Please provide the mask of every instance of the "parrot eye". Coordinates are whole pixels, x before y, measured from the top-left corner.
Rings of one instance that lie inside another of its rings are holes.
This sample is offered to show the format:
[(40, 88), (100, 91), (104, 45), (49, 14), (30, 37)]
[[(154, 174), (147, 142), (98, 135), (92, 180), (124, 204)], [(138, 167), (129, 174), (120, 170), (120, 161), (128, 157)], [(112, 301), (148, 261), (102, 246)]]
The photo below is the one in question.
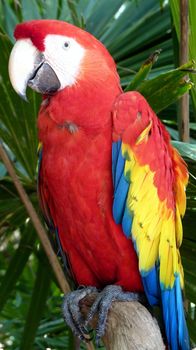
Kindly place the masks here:
[(63, 45), (64, 49), (68, 49), (70, 46), (70, 42), (67, 41), (63, 43), (65, 44)]

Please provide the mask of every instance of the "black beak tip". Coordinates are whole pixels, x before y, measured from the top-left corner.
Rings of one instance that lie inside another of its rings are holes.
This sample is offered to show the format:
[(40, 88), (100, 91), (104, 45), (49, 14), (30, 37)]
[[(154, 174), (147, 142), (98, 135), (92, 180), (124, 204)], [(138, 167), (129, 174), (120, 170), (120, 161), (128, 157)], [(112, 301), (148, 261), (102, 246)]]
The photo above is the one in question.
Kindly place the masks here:
[(26, 93), (19, 93), (19, 95), (24, 101), (29, 102), (26, 96)]

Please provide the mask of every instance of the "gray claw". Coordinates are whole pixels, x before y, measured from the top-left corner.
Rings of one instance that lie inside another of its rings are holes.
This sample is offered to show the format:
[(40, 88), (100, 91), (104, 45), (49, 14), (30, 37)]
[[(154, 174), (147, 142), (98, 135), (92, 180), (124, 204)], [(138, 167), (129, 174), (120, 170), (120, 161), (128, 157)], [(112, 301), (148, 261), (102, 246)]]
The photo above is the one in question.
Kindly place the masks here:
[(82, 340), (88, 340), (88, 331), (84, 323), (85, 322), (80, 311), (79, 304), (80, 300), (81, 300), (88, 295), (96, 291), (96, 288), (92, 287), (86, 287), (88, 288), (79, 289), (75, 291), (69, 293), (65, 295), (62, 308), (63, 309), (63, 313), (64, 319), (67, 324), (72, 330), (74, 334)]
[(72, 330), (75, 335), (82, 340), (88, 341), (91, 339), (89, 333), (88, 326), (94, 315), (98, 312), (98, 321), (96, 329), (96, 336), (95, 340), (97, 345), (99, 346), (100, 340), (105, 332), (107, 318), (109, 310), (113, 301), (117, 300), (120, 301), (131, 301), (136, 300), (141, 301), (142, 298), (140, 294), (128, 292), (124, 292), (120, 286), (116, 285), (109, 285), (102, 290), (98, 295), (96, 299), (91, 308), (86, 321), (84, 319), (80, 311), (79, 302), (88, 295), (95, 292), (97, 293), (97, 289), (94, 287), (88, 287), (74, 291), (65, 295), (63, 305), (63, 313), (65, 321)]

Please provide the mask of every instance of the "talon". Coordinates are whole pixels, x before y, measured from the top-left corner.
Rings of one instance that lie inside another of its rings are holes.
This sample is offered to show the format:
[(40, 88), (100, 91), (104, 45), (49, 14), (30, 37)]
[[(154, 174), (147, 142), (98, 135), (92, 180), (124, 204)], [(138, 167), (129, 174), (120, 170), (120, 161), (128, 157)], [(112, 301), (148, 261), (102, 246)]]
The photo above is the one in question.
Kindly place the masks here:
[(90, 294), (96, 292), (97, 294), (97, 289), (94, 287), (80, 288), (73, 292), (67, 294), (64, 299), (63, 306), (63, 313), (65, 321), (72, 330), (74, 334), (78, 337), (83, 341), (88, 342), (92, 340), (90, 333), (92, 333), (92, 330), (89, 331), (88, 327), (89, 323), (98, 311), (98, 321), (96, 329), (96, 339), (95, 337), (96, 344), (99, 348), (100, 341), (105, 332), (107, 318), (109, 310), (113, 301), (117, 300), (120, 301), (131, 301), (135, 300), (140, 301), (144, 301), (140, 294), (128, 292), (123, 292), (120, 286), (113, 285), (109, 285), (99, 292), (97, 297), (91, 308), (87, 317), (86, 322), (84, 319), (80, 311), (79, 302), (84, 298)]
[(89, 332), (85, 324), (83, 323), (85, 322), (83, 317), (80, 311), (79, 303), (83, 298), (92, 293), (96, 291), (96, 287), (86, 287), (88, 288), (79, 289), (65, 295), (63, 305), (63, 313), (64, 319), (68, 326), (72, 329), (73, 333), (83, 341), (89, 341), (90, 337), (88, 339)]
[(92, 341), (94, 337), (95, 336), (92, 336), (88, 338), (85, 338), (85, 342), (88, 343)]

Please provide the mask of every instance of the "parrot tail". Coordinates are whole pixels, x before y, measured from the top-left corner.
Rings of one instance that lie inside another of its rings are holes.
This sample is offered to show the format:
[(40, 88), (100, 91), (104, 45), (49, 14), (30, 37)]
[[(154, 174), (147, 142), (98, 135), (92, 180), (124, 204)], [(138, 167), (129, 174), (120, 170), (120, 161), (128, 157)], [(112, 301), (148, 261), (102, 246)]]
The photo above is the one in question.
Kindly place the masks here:
[(163, 317), (165, 321), (165, 329), (168, 341), (170, 345), (172, 350), (190, 350), (190, 344), (188, 332), (185, 317), (182, 293), (180, 285), (180, 279), (177, 275), (173, 289), (161, 290), (161, 294), (163, 310)]

